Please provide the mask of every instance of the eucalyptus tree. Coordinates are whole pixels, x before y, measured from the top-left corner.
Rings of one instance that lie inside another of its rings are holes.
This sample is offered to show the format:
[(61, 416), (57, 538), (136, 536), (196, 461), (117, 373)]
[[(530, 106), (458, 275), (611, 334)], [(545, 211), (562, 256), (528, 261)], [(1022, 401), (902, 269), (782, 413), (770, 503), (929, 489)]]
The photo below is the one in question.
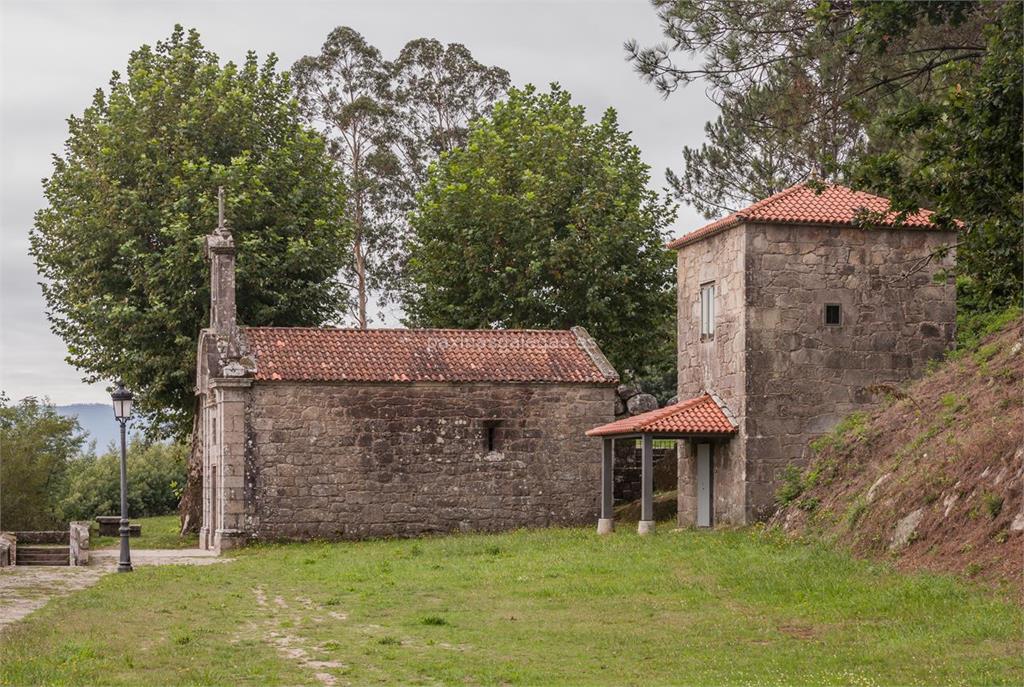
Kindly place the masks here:
[(352, 254), (347, 273), (354, 281), (357, 323), (362, 328), (367, 327), (367, 303), (369, 290), (382, 287), (390, 247), (387, 242), (396, 220), (393, 200), (400, 173), (400, 162), (393, 149), (396, 138), (396, 117), (389, 101), (389, 67), (378, 49), (367, 43), (361, 34), (348, 27), (338, 27), (329, 34), (318, 55), (303, 57), (291, 68), (300, 105), (307, 120), (319, 127), (328, 141), (330, 152), (349, 192), (345, 215), (352, 232)]
[(408, 42), (394, 61), (389, 61), (356, 30), (340, 26), (330, 32), (318, 55), (303, 56), (293, 67), (296, 90), (303, 113), (327, 137), (334, 160), (342, 173), (349, 192), (346, 215), (353, 232), (352, 256), (346, 271), (356, 302), (355, 318), (359, 327), (368, 327), (368, 303), (371, 291), (379, 294), (381, 302), (394, 301), (405, 269), (407, 229), (406, 215), (430, 163), (443, 153), (464, 143), (470, 120), (488, 111), (492, 102), (506, 90), (509, 79), (505, 70), (480, 64), (464, 46), (423, 38)]

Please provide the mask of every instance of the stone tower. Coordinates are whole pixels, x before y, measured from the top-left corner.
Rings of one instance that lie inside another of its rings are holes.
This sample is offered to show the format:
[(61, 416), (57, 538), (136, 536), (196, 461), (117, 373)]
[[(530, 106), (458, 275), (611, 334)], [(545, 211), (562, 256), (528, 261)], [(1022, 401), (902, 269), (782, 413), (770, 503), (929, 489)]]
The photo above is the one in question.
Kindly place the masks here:
[[(705, 390), (719, 395), (737, 417), (738, 431), (734, 438), (714, 444), (712, 501), (716, 522), (748, 523), (765, 517), (774, 507), (774, 495), (787, 464), (804, 465), (809, 457), (809, 441), (833, 428), (844, 417), (876, 400), (869, 388), (882, 384), (899, 384), (921, 373), (929, 360), (943, 355), (953, 344), (955, 331), (955, 286), (949, 274), (954, 263), (955, 232), (937, 227), (926, 210), (897, 222), (886, 199), (831, 184), (822, 189), (800, 184), (677, 239), (668, 246), (678, 251), (678, 389), (680, 398), (690, 398)], [(693, 521), (696, 471), (692, 445), (684, 445), (679, 458), (680, 524)]]

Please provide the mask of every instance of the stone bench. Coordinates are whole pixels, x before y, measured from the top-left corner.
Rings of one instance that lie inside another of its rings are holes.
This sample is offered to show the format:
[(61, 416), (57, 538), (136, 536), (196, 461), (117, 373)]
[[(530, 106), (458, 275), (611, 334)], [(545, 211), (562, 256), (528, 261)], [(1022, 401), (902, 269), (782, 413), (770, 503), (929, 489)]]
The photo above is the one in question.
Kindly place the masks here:
[[(99, 536), (111, 536), (116, 537), (120, 536), (119, 528), (120, 528), (120, 516), (97, 516), (95, 519), (99, 526)], [(130, 524), (129, 525), (130, 532), (129, 537), (137, 537), (141, 535), (141, 524)]]

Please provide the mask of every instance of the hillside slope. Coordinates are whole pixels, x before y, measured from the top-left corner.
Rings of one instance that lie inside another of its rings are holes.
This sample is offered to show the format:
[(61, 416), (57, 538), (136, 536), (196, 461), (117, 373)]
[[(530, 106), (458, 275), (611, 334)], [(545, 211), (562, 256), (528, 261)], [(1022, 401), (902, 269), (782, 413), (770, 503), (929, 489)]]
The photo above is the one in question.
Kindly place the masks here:
[(813, 444), (815, 456), (806, 472), (790, 471), (778, 497), (782, 506), (772, 520), (790, 533), (823, 536), (850, 547), (856, 554), (894, 560), (899, 567), (951, 572), (991, 583), (1022, 597), (1024, 560), (1024, 504), (1021, 497), (1024, 465), (1024, 356), (1020, 318), (969, 351), (956, 354), (922, 379), (902, 389), (877, 387), (873, 390), (886, 399), (870, 412), (853, 415)]

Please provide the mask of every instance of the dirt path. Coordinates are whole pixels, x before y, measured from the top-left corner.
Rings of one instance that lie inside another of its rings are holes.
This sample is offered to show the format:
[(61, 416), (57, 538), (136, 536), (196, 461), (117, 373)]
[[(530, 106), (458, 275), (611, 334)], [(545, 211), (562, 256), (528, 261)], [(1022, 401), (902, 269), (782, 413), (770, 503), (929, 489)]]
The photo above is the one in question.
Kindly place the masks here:
[[(344, 664), (337, 661), (317, 659), (315, 655), (323, 652), (323, 647), (312, 646), (303, 641), (301, 637), (287, 629), (281, 620), (292, 620), (307, 617), (318, 623), (325, 621), (322, 616), (308, 614), (323, 610), (317, 607), (312, 600), (305, 597), (298, 597), (293, 601), (301, 608), (293, 610), (287, 601), (281, 596), (274, 596), (272, 601), (268, 596), (265, 589), (261, 586), (252, 589), (258, 607), (265, 611), (263, 622), (249, 627), (276, 647), (280, 655), (311, 671), (323, 687), (335, 687), (338, 678), (330, 671), (345, 668)], [(335, 611), (326, 613), (335, 619), (346, 619), (345, 615)], [(288, 622), (287, 628), (293, 624)]]
[[(119, 554), (118, 550), (96, 550), (91, 553), (90, 565), (81, 567), (33, 566), (15, 566), (0, 569), (0, 632), (13, 623), (40, 608), (50, 600), (90, 586), (106, 574), (116, 571)], [(196, 549), (160, 550), (133, 550), (132, 561), (134, 566), (189, 564), (200, 565), (229, 561), (230, 559), (218, 558), (212, 552)]]

